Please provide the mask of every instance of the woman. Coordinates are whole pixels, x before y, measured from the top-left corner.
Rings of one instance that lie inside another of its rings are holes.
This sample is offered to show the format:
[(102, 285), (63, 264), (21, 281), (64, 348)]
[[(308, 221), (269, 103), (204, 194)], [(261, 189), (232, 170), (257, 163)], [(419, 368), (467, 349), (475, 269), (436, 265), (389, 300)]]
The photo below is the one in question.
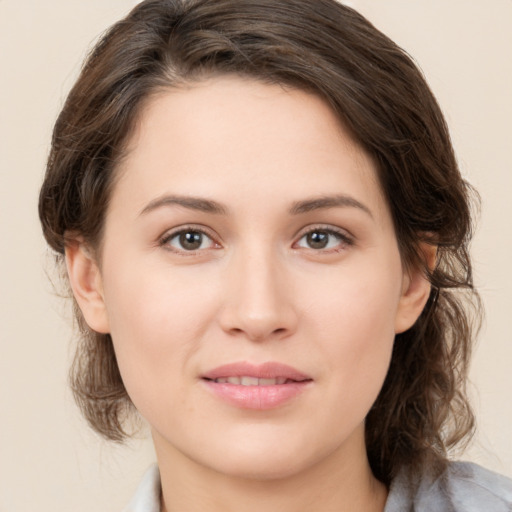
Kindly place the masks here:
[(147, 0), (109, 30), (90, 56), (56, 123), (47, 173), (40, 195), (40, 215), (46, 239), (66, 266), (82, 336), (71, 377), (75, 396), (91, 426), (110, 440), (122, 440), (128, 433), (128, 418), (136, 409), (150, 426), (158, 459), (127, 511), (224, 510), (425, 510), (511, 510), (511, 482), (472, 464), (448, 463), (447, 450), (469, 438), (474, 425), (464, 388), (472, 339), (470, 304), (478, 305), (467, 248), (471, 236), (470, 187), (460, 176), (442, 114), (425, 81), (408, 56), (356, 12), (333, 1)]

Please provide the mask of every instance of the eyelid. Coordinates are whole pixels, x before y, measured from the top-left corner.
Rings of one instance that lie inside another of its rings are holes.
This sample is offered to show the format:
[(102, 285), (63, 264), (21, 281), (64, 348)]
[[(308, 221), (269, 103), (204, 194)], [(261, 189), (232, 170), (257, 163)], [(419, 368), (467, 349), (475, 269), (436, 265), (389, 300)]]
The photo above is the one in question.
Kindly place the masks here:
[[(186, 225), (181, 225), (166, 231), (158, 239), (158, 245), (171, 252), (179, 255), (188, 256), (197, 255), (197, 253), (221, 248), (221, 245), (219, 241), (219, 237), (210, 229), (205, 226), (197, 224), (184, 224)], [(184, 249), (182, 250), (177, 249), (169, 245), (169, 241), (180, 234), (188, 231), (192, 231), (200, 233), (204, 235), (210, 239), (216, 247), (204, 249), (190, 250), (188, 251)]]
[[(355, 243), (355, 238), (347, 230), (332, 225), (320, 224), (314, 224), (301, 229), (295, 238), (294, 246), (303, 238), (312, 232), (319, 231), (325, 232), (336, 236), (340, 241), (343, 246), (353, 246)], [(338, 248), (332, 249), (316, 249), (310, 248), (311, 251), (318, 252), (335, 252), (339, 250)]]

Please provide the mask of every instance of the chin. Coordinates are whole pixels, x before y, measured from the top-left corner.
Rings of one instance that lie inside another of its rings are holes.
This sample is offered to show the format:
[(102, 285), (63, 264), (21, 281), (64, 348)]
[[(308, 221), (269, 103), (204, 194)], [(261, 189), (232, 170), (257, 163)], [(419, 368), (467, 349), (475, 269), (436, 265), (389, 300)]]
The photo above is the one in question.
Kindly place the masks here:
[(202, 464), (207, 464), (216, 472), (236, 478), (264, 481), (286, 479), (302, 472), (316, 463), (320, 456), (317, 451), (311, 451), (311, 444), (305, 443), (303, 438), (294, 440), (289, 437), (286, 443), (282, 441), (287, 437), (279, 436), (273, 439), (233, 439), (229, 444), (228, 448), (224, 445), (209, 453), (210, 464), (205, 460), (203, 452)]
[(294, 453), (283, 458), (269, 457), (262, 458), (261, 456), (253, 457), (249, 459), (240, 457), (240, 458), (228, 460), (216, 465), (213, 469), (220, 473), (231, 477), (249, 480), (259, 481), (280, 480), (289, 478), (301, 472), (307, 465), (300, 461)]

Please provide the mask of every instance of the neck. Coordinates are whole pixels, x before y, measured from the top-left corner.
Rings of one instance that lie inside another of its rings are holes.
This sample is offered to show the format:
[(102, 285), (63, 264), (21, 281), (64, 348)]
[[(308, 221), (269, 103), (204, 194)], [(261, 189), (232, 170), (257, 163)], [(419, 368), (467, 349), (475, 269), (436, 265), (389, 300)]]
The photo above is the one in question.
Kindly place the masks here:
[(182, 454), (167, 447), (163, 449), (155, 441), (162, 482), (163, 503), (162, 512), (237, 512), (241, 510), (245, 512), (307, 512), (313, 510), (320, 512), (334, 511), (349, 512), (360, 510), (367, 512), (383, 512), (387, 496), (387, 488), (373, 476), (367, 460), (363, 436), (359, 448), (363, 448), (363, 456), (354, 457), (346, 453), (341, 458), (339, 453), (332, 454), (304, 470), (282, 478), (260, 479), (245, 478), (224, 474), (198, 464)]

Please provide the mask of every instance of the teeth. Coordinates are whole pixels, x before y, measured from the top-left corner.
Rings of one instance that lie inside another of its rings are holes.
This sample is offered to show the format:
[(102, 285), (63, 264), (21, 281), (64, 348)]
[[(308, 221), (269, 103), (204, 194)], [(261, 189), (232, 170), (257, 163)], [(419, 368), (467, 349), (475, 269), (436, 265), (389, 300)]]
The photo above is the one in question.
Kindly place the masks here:
[(263, 378), (259, 379), (259, 385), (265, 386), (278, 384), (277, 383), (277, 379), (273, 378)]
[(246, 377), (244, 376), (240, 378), (240, 384), (244, 386), (257, 386), (259, 383), (259, 379), (254, 377)]
[(215, 383), (229, 383), (234, 385), (253, 386), (265, 386), (278, 385), (285, 384), (288, 379), (284, 377), (270, 378), (259, 378), (248, 376), (234, 377), (223, 377), (215, 379)]

